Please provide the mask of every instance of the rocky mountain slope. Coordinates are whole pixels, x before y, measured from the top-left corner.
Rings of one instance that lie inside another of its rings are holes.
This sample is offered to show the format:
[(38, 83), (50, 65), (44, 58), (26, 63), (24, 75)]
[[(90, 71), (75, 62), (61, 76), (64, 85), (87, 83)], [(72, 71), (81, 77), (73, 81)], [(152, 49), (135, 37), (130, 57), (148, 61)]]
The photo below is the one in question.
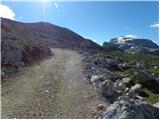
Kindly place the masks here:
[(39, 61), (41, 59), (48, 57), (52, 55), (50, 48), (54, 48), (57, 47), (61, 48), (78, 49), (84, 49), (99, 48), (100, 46), (90, 40), (87, 40), (70, 30), (66, 28), (64, 28), (48, 23), (41, 22), (37, 23), (22, 23), (2, 18), (1, 21), (1, 32), (2, 36), (1, 37), (2, 43), (1, 41), (2, 48), (2, 52), (1, 50), (2, 56), (2, 62), (1, 60), (2, 66), (2, 75), (3, 77), (6, 73), (8, 75), (12, 73), (17, 71), (21, 66), (24, 66), (32, 64), (35, 62)]
[(120, 37), (111, 39), (109, 43), (105, 42), (104, 42), (103, 46), (106, 47), (107, 47), (108, 43), (111, 47), (111, 45), (119, 48), (120, 49), (125, 51), (125, 52), (134, 54), (135, 53), (142, 53), (155, 55), (159, 55), (159, 46), (150, 40), (146, 39), (142, 39), (126, 36), (122, 36)]

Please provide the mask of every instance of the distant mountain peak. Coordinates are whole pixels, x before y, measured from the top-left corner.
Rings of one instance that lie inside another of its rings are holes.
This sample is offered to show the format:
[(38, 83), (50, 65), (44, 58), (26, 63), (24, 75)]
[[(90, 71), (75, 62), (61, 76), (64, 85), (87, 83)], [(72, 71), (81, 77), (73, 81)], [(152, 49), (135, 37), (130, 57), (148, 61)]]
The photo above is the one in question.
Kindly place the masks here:
[[(115, 38), (111, 39), (109, 43), (110, 43), (123, 50), (126, 52), (134, 54), (132, 53), (140, 53), (151, 54), (158, 55), (159, 53), (159, 46), (152, 41), (152, 40), (147, 39), (143, 39), (136, 37), (138, 36), (130, 35), (125, 35), (127, 36), (122, 36)], [(105, 45), (106, 47), (107, 42)]]

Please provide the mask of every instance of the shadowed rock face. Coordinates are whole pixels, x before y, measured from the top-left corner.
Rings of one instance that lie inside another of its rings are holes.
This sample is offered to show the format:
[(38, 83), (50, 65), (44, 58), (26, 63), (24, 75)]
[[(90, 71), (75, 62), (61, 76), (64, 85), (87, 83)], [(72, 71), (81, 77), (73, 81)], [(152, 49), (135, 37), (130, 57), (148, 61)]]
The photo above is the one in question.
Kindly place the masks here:
[(87, 40), (77, 34), (66, 28), (64, 28), (48, 23), (41, 22), (37, 23), (22, 23), (2, 18), (1, 17), (2, 29), (1, 31), (2, 35), (2, 59), (1, 64), (2, 62), (2, 67), (8, 66), (13, 67), (18, 67), (22, 65), (22, 63), (26, 65), (34, 63), (34, 62), (52, 55), (51, 52), (50, 48), (56, 48), (54, 47), (64, 48), (75, 49), (79, 49), (83, 50), (93, 48), (100, 48), (100, 46), (90, 40)]
[(119, 51), (123, 52), (123, 50), (119, 48), (117, 48), (119, 47), (113, 44), (108, 42), (104, 42), (103, 45), (104, 48), (108, 50), (112, 50)]

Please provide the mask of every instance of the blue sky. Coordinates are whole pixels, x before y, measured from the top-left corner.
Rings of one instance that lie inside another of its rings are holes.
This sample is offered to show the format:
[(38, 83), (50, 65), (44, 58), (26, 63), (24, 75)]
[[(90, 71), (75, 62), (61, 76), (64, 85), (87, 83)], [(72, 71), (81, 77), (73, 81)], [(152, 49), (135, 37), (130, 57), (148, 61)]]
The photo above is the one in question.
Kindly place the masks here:
[(112, 38), (120, 36), (129, 35), (133, 35), (139, 38), (147, 38), (152, 40), (158, 44), (159, 39), (158, 34), (158, 25), (159, 19), (158, 6), (158, 2), (154, 1), (132, 2), (127, 1), (123, 2), (111, 2), (107, 1), (99, 2), (61, 2), (24, 2), (7, 2), (3, 1), (2, 4), (10, 8), (14, 14), (12, 18), (18, 21), (30, 23), (31, 22), (37, 22), (41, 21), (48, 22), (64, 27), (66, 27), (74, 31), (84, 37), (92, 40), (98, 43), (98, 44), (102, 44), (104, 41), (108, 41)]

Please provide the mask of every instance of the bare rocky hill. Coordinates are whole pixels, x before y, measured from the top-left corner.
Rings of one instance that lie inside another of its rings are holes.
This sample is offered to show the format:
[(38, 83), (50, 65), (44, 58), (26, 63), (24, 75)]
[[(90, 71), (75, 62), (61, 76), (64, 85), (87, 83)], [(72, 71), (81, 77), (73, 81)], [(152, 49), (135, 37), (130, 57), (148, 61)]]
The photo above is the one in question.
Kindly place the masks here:
[(35, 63), (35, 62), (52, 55), (50, 48), (54, 48), (57, 47), (61, 48), (78, 49), (85, 50), (83, 49), (99, 48), (100, 46), (90, 40), (87, 40), (77, 34), (66, 28), (64, 28), (48, 23), (41, 22), (37, 23), (22, 23), (2, 18), (1, 19), (1, 23), (2, 23), (1, 27), (2, 39), (2, 77), (4, 74), (9, 75), (15, 72), (20, 68), (18, 67), (29, 65)]

